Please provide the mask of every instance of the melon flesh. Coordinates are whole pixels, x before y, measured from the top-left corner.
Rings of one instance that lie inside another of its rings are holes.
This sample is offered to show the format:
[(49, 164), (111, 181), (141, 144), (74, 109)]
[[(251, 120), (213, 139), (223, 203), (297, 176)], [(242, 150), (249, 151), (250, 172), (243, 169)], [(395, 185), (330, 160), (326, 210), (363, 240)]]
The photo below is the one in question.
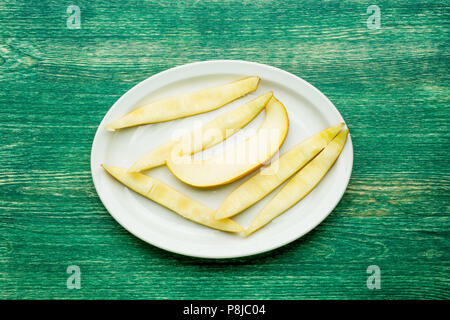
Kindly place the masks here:
[(212, 228), (224, 231), (233, 232), (240, 232), (244, 229), (237, 223), (230, 219), (226, 219), (218, 221), (214, 219), (214, 210), (192, 199), (161, 181), (152, 177), (139, 173), (128, 173), (126, 169), (114, 166), (102, 165), (103, 168), (113, 177), (132, 190), (145, 197), (177, 213), (181, 216), (187, 219)]
[(178, 156), (175, 152), (167, 161), (167, 166), (176, 177), (182, 181), (190, 185), (200, 187), (208, 187), (221, 185), (232, 182), (244, 176), (258, 168), (269, 159), (277, 152), (284, 141), (288, 130), (288, 118), (284, 105), (276, 99), (272, 97), (265, 107), (266, 114), (264, 122), (255, 134), (237, 145), (212, 158), (204, 160), (193, 159), (193, 157), (188, 155), (184, 156)]
[(167, 159), (171, 156), (172, 149), (182, 155), (190, 155), (216, 145), (238, 131), (256, 117), (264, 108), (273, 95), (271, 91), (262, 95), (239, 107), (229, 111), (219, 116), (197, 129), (185, 135), (174, 140), (170, 140), (162, 144), (142, 157), (133, 164), (128, 171), (133, 172), (137, 172), (145, 170), (165, 164)]
[(151, 102), (128, 113), (113, 122), (106, 125), (105, 129), (111, 131), (123, 128), (177, 119), (202, 113), (217, 109), (251, 92), (255, 91), (259, 83), (260, 78), (256, 76), (252, 76), (226, 84), (204, 89), (194, 92), (181, 94)]
[(344, 129), (309, 163), (289, 180), (285, 186), (275, 195), (257, 215), (245, 232), (243, 236), (247, 236), (264, 226), (294, 205), (308, 194), (323, 178), (333, 165), (339, 156), (345, 144), (348, 133), (348, 129)]
[(216, 219), (221, 219), (233, 216), (246, 209), (263, 198), (299, 170), (330, 143), (330, 141), (339, 133), (345, 124), (341, 123), (340, 124), (330, 127), (310, 137), (292, 148), (275, 161), (269, 166), (257, 173), (234, 190), (222, 203), (216, 213)]

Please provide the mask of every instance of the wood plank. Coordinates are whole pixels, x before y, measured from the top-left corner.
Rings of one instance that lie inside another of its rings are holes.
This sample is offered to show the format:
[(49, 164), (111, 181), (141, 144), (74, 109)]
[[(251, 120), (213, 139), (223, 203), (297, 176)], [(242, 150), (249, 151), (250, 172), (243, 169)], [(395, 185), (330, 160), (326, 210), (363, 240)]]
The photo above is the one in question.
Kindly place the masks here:
[[(76, 1), (81, 8), (82, 28), (74, 31), (66, 28), (66, 4), (53, 0), (36, 2), (7, 1), (0, 6), (0, 165), (0, 299), (85, 298), (203, 298), (294, 299), (308, 298), (399, 299), (449, 299), (449, 207), (450, 171), (447, 158), (449, 147), (449, 103), (448, 2), (423, 0), (406, 3), (389, 0), (377, 1), (381, 9), (381, 29), (369, 30), (366, 25), (368, 3), (361, 1), (216, 1), (210, 0), (162, 1), (154, 0), (137, 3), (129, 1)], [(210, 59), (241, 59), (270, 64), (300, 76), (325, 93), (338, 108), (349, 126), (355, 150), (354, 172), (349, 187), (339, 205), (321, 225), (303, 238), (278, 250), (255, 257), (222, 261), (212, 261), (178, 256), (148, 245), (128, 233), (111, 218), (99, 200), (91, 181), (89, 164), (91, 143), (96, 129), (107, 110), (125, 92), (140, 81), (163, 70), (185, 63)], [(82, 273), (82, 290), (68, 290), (66, 268), (72, 264), (80, 265)], [(368, 290), (366, 268), (372, 264), (380, 266), (382, 274), (381, 290)]]

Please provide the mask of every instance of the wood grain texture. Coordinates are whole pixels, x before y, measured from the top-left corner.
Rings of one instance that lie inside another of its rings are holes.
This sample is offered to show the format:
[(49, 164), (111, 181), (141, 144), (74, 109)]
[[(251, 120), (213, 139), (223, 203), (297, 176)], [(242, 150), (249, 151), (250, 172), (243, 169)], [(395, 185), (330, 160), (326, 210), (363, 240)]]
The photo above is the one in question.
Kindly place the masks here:
[[(449, 299), (449, 242), (450, 170), (448, 162), (449, 143), (449, 1), (279, 1), (197, 0), (175, 1), (25, 1), (3, 0), (0, 6), (0, 299), (86, 298), (91, 299), (141, 298), (160, 299), (237, 298), (260, 299), (374, 299)], [(354, 171), (347, 192), (333, 213), (314, 231), (284, 248), (255, 257), (228, 261), (211, 261), (178, 256), (148, 245), (129, 234), (110, 217), (97, 196), (90, 177), (90, 149), (96, 128), (111, 105), (125, 92), (138, 82), (161, 71), (185, 63), (211, 59), (240, 59), (270, 64), (300, 76), (325, 93), (341, 112), (351, 130), (355, 155)], [(72, 4), (81, 7), (82, 27), (77, 30), (66, 29), (67, 6)], [(66, 268), (72, 264), (79, 265), (82, 273), (81, 290), (68, 290)], [(381, 29), (370, 30), (366, 27), (367, 7), (373, 3), (381, 7)], [(381, 290), (368, 290), (366, 268), (373, 264), (381, 266)]]

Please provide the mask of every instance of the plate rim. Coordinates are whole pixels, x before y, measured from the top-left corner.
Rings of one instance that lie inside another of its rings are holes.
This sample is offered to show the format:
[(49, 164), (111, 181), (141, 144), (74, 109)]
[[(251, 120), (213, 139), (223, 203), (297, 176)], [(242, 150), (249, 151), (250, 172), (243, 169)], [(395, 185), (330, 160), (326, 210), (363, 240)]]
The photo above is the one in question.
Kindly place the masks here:
[(352, 140), (349, 131), (346, 145), (350, 148), (348, 163), (349, 167), (348, 173), (345, 178), (346, 182), (342, 184), (340, 190), (334, 193), (338, 196), (328, 213), (307, 228), (303, 229), (299, 232), (267, 248), (257, 249), (250, 252), (244, 252), (240, 254), (226, 255), (219, 254), (215, 255), (198, 253), (198, 254), (189, 253), (177, 248), (175, 249), (167, 245), (155, 242), (135, 230), (131, 230), (123, 220), (121, 216), (114, 213), (112, 206), (103, 197), (94, 172), (94, 167), (97, 157), (95, 153), (96, 145), (105, 120), (115, 107), (118, 104), (128, 96), (148, 82), (152, 81), (171, 72), (175, 72), (185, 68), (190, 68), (207, 64), (236, 64), (251, 65), (272, 70), (278, 72), (303, 83), (307, 88), (320, 96), (337, 114), (341, 119), (345, 122), (339, 111), (333, 103), (321, 91), (305, 80), (296, 75), (282, 69), (269, 65), (261, 63), (242, 60), (233, 60), (219, 59), (194, 62), (176, 66), (162, 71), (144, 79), (122, 94), (106, 112), (97, 128), (92, 143), (90, 157), (90, 163), (91, 175), (95, 190), (103, 205), (110, 215), (126, 230), (134, 236), (147, 243), (164, 250), (185, 256), (208, 259), (229, 259), (252, 256), (275, 250), (299, 239), (314, 229), (326, 219), (334, 210), (341, 200), (349, 184), (353, 169), (354, 155)]

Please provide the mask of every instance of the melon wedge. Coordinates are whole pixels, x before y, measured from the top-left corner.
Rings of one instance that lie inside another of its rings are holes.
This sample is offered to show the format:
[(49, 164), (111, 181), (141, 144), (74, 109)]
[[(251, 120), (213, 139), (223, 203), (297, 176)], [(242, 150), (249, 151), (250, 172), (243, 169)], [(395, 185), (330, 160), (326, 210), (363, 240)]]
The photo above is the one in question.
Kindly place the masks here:
[(106, 130), (112, 131), (123, 128), (171, 120), (186, 117), (216, 109), (251, 92), (255, 91), (259, 83), (260, 78), (256, 76), (252, 76), (223, 85), (213, 87), (194, 92), (182, 94), (158, 100), (147, 104), (125, 115), (105, 126)]
[(208, 187), (222, 185), (236, 180), (256, 169), (269, 159), (277, 152), (284, 141), (288, 130), (288, 118), (285, 107), (276, 98), (272, 97), (265, 107), (266, 113), (264, 122), (254, 135), (245, 140), (239, 144), (210, 159), (202, 160), (194, 160), (191, 155), (179, 156), (173, 153), (167, 160), (167, 166), (178, 179), (190, 185), (198, 187)]
[(264, 108), (273, 95), (271, 91), (262, 95), (239, 107), (229, 111), (221, 115), (207, 123), (202, 127), (174, 140), (170, 140), (162, 144), (139, 159), (130, 167), (129, 172), (137, 172), (149, 169), (157, 166), (164, 165), (171, 154), (173, 149), (177, 151), (181, 155), (190, 155), (216, 145), (238, 131), (256, 117)]
[(309, 163), (292, 178), (289, 181), (259, 213), (246, 230), (243, 236), (248, 236), (268, 223), (294, 205), (303, 198), (318, 184), (333, 165), (339, 156), (345, 144), (348, 133), (348, 129), (343, 129), (336, 137)]
[(244, 230), (239, 224), (230, 219), (227, 219), (218, 221), (214, 219), (214, 210), (192, 199), (161, 181), (146, 175), (139, 173), (128, 173), (126, 169), (114, 166), (102, 165), (103, 168), (112, 176), (127, 187), (149, 199), (177, 213), (187, 219), (212, 228), (224, 231), (233, 232), (240, 232)]
[(170, 155), (173, 148), (178, 142), (177, 140), (170, 140), (163, 143), (137, 160), (128, 170), (128, 172), (138, 172), (142, 171), (163, 165), (166, 163), (166, 160)]
[(330, 141), (339, 133), (345, 124), (341, 123), (340, 124), (330, 127), (310, 137), (292, 148), (275, 161), (269, 166), (265, 168), (246, 181), (233, 191), (222, 203), (216, 213), (216, 219), (221, 219), (233, 216), (246, 209), (263, 198), (305, 165), (330, 143)]

